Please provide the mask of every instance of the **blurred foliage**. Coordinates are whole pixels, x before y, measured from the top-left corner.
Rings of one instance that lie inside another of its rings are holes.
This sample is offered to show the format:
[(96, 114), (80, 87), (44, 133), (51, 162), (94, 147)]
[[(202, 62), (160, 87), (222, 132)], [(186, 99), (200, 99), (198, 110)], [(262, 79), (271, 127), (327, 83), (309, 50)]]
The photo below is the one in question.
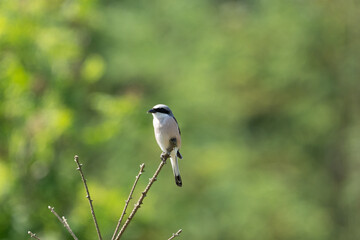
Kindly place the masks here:
[(95, 239), (95, 232), (80, 178), (75, 170), (74, 155), (79, 154), (89, 184), (103, 237), (110, 239), (140, 164), (145, 161), (146, 171), (135, 193), (136, 198), (158, 165), (160, 151), (153, 137), (152, 118), (145, 111), (158, 103), (169, 104), (181, 125), (183, 141), (181, 167), (184, 188), (177, 188), (168, 163), (134, 221), (125, 233), (125, 239), (166, 239), (181, 227), (181, 239), (312, 240), (335, 239), (351, 240), (360, 238), (359, 140), (360, 136), (360, 30), (360, 7), (358, 2), (350, 0), (341, 1), (309, 0), (236, 1), (232, 0), (167, 1), (31, 0), (1, 0), (0, 8), (0, 239), (27, 239), (27, 230), (35, 231), (42, 239), (69, 239), (67, 232), (48, 210), (47, 205), (54, 206), (60, 215), (65, 215), (80, 239)]

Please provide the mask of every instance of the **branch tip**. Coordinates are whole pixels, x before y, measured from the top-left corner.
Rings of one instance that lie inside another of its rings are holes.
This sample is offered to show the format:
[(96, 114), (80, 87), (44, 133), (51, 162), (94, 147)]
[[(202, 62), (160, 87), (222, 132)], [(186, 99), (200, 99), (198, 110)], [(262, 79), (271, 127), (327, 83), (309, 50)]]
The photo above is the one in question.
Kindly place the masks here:
[(86, 198), (88, 199), (90, 207), (90, 209), (93, 219), (96, 230), (98, 237), (99, 240), (102, 240), (102, 238), (99, 227), (97, 221), (93, 206), (92, 202), (93, 200), (91, 199), (89, 190), (81, 167), (83, 165), (79, 162), (78, 158), (79, 158), (77, 154), (76, 156), (75, 154), (74, 159), (77, 165), (77, 170), (79, 170), (80, 175), (84, 185), (86, 192)]
[(125, 200), (125, 205), (122, 213), (119, 219), (113, 235), (112, 238), (112, 240), (118, 239), (118, 236), (117, 235), (119, 231), (120, 226), (125, 214), (129, 203), (132, 198), (132, 196), (138, 181), (139, 181), (140, 177), (144, 171), (145, 165), (143, 162), (140, 166), (140, 168), (139, 172), (135, 178), (135, 179), (134, 183), (130, 192), (127, 200)]
[(28, 231), (28, 234), (31, 236), (29, 237), (39, 240), (41, 239), (35, 235), (37, 234), (30, 232), (32, 231)]
[(66, 218), (64, 216), (60, 217), (54, 209), (54, 207), (48, 206), (48, 208), (56, 217), (64, 226), (68, 231), (73, 238), (74, 240), (78, 240), (78, 239), (71, 229), (69, 224), (67, 222)]

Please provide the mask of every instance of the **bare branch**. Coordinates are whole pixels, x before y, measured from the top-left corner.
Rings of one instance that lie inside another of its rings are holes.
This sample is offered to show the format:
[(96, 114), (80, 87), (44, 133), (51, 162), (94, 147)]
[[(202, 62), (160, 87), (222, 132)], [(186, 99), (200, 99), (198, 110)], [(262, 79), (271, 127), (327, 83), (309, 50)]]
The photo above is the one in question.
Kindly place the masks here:
[(71, 231), (70, 225), (68, 223), (66, 218), (64, 217), (66, 216), (62, 216), (62, 219), (66, 228), (70, 228)]
[(79, 172), (82, 180), (84, 184), (85, 189), (87, 194), (86, 198), (88, 199), (90, 207), (91, 212), (94, 222), (98, 237), (99, 240), (102, 240), (102, 237), (100, 231), (95, 214), (92, 202), (94, 201), (91, 199), (87, 184), (86, 180), (82, 171), (82, 164), (80, 163), (79, 162), (78, 158), (80, 158), (76, 155), (75, 154), (74, 160), (78, 166), (77, 169)]
[(131, 190), (127, 200), (124, 202), (126, 202), (122, 213), (115, 230), (113, 236), (112, 235), (112, 240), (114, 240), (119, 230), (121, 223), (121, 222), (123, 218), (126, 213), (126, 210), (131, 199), (132, 199), (132, 195), (139, 179), (143, 172), (144, 172), (145, 165), (144, 163), (140, 165), (140, 169), (138, 175), (137, 175), (134, 183)]
[(74, 234), (72, 230), (67, 222), (66, 218), (63, 216), (61, 219), (60, 217), (54, 209), (54, 207), (48, 206), (48, 208), (58, 219), (64, 226), (68, 231), (70, 233), (74, 240), (78, 240), (78, 239), (75, 234)]
[(175, 233), (173, 233), (173, 234), (168, 240), (174, 239), (175, 237), (179, 236), (182, 231), (182, 229), (180, 229)]
[(157, 179), (156, 179), (162, 168), (166, 162), (167, 158), (169, 158), (169, 155), (167, 154), (162, 154), (161, 156), (162, 160), (159, 165), (157, 169), (152, 178), (149, 179), (149, 182), (145, 189), (142, 193), (136, 204), (135, 203), (134, 208), (132, 211), (124, 224), (118, 234), (115, 239), (116, 240), (120, 239), (121, 235), (122, 235), (134, 216), (142, 203), (152, 185)]
[(41, 239), (37, 237), (35, 233), (33, 233), (30, 231), (28, 231), (28, 234), (31, 236), (29, 237), (39, 240)]

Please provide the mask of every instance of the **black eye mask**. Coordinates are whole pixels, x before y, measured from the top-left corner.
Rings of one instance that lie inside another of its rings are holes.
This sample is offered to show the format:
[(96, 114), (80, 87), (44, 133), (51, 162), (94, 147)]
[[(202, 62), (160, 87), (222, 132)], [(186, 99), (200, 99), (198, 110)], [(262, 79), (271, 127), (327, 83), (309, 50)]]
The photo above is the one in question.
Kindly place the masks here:
[(157, 112), (158, 112), (166, 114), (170, 114), (170, 111), (164, 108), (158, 108), (154, 109), (156, 113)]

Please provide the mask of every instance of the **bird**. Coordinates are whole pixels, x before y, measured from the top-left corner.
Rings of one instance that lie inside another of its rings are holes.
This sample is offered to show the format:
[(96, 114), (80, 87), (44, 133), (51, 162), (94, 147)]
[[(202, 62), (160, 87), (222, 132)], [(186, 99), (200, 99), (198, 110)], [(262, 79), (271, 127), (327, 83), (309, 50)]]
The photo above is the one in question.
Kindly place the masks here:
[(173, 173), (175, 177), (175, 182), (177, 186), (182, 187), (182, 180), (180, 174), (179, 166), (178, 162), (178, 158), (182, 159), (182, 156), (180, 152), (181, 144), (181, 132), (178, 123), (171, 110), (167, 105), (161, 104), (157, 104), (147, 112), (152, 114), (153, 118), (153, 123), (155, 138), (159, 146), (163, 152), (160, 156), (166, 155), (170, 156), (170, 160), (172, 167)]

